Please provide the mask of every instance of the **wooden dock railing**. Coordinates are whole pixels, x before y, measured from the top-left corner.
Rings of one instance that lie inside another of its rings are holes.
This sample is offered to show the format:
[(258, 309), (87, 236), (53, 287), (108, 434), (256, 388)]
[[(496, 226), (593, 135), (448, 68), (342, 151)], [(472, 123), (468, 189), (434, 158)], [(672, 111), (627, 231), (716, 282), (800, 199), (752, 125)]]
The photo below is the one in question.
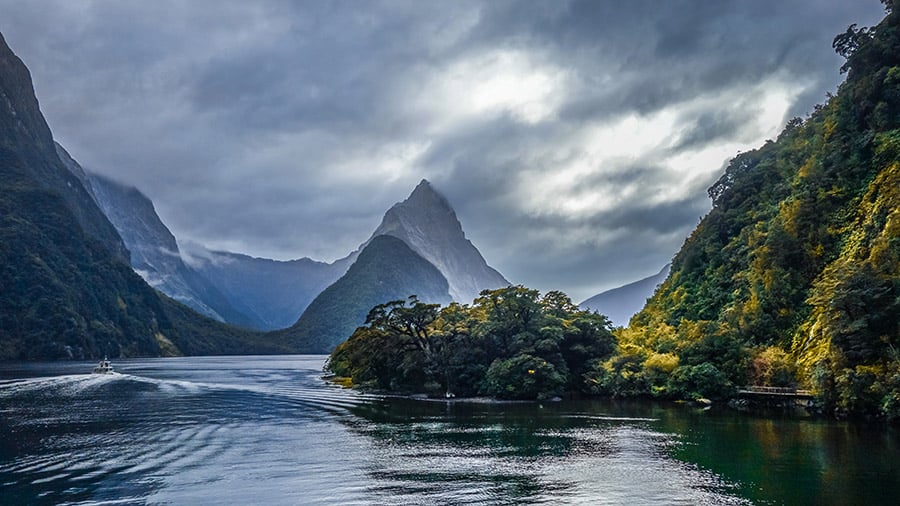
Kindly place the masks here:
[(740, 395), (767, 395), (791, 397), (797, 397), (810, 398), (815, 396), (814, 391), (785, 387), (776, 387), (751, 385), (739, 388), (738, 393)]

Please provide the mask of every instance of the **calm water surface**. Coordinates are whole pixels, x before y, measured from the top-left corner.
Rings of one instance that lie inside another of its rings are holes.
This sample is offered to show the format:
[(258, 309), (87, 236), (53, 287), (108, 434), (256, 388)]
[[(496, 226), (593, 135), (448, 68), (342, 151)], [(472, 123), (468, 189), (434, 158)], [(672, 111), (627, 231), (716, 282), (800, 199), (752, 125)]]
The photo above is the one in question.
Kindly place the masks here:
[(216, 357), (117, 361), (118, 376), (89, 375), (93, 363), (0, 364), (0, 504), (13, 504), (727, 504), (895, 504), (900, 493), (900, 442), (896, 429), (833, 422), (755, 418), (668, 404), (593, 402), (498, 404), (428, 402), (384, 398), (341, 389), (321, 381), (322, 356)]

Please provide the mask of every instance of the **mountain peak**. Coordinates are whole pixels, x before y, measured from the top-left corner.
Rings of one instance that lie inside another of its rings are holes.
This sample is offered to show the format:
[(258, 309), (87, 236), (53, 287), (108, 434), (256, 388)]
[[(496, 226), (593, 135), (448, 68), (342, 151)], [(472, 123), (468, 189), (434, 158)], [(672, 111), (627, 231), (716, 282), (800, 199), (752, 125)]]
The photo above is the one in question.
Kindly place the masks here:
[(452, 212), (452, 208), (446, 198), (437, 191), (427, 179), (422, 179), (406, 200), (395, 205), (395, 206), (409, 206), (420, 209), (429, 208), (439, 208), (444, 211), (448, 210)]
[(401, 239), (415, 252), (436, 266), (449, 282), (451, 296), (458, 302), (471, 302), (482, 289), (506, 286), (510, 283), (498, 272), (487, 265), (480, 253), (465, 236), (462, 226), (448, 200), (436, 190), (430, 182), (424, 178), (406, 199), (390, 208), (372, 236), (390, 235)]

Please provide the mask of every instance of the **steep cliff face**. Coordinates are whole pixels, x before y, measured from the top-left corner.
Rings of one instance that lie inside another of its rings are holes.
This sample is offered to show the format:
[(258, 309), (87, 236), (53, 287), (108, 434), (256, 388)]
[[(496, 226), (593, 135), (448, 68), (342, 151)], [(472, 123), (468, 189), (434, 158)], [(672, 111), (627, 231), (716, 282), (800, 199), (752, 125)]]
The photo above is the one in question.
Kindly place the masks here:
[(489, 266), (475, 246), (467, 239), (455, 212), (446, 199), (436, 191), (427, 180), (422, 180), (405, 201), (396, 204), (387, 211), (381, 223), (372, 236), (389, 235), (403, 240), (411, 249), (437, 267), (449, 283), (451, 295), (456, 302), (469, 303), (476, 298), (481, 290), (503, 287), (510, 284), (499, 272)]
[(85, 357), (105, 354), (157, 355), (161, 353), (156, 336), (170, 330), (157, 296), (127, 265), (128, 253), (112, 225), (105, 218), (79, 180), (66, 169), (57, 154), (50, 132), (38, 108), (27, 69), (0, 37), (0, 287), (0, 359)]
[(415, 252), (403, 241), (389, 235), (382, 235), (373, 238), (359, 254), (355, 262), (344, 275), (315, 298), (297, 322), (290, 328), (280, 333), (288, 343), (304, 352), (315, 353), (329, 353), (340, 343), (349, 337), (357, 327), (363, 324), (369, 311), (378, 304), (415, 295), (424, 302), (446, 304), (451, 300), (447, 281), (438, 269)]
[(99, 242), (117, 258), (127, 260), (128, 252), (115, 230), (94, 203), (91, 196), (75, 176), (67, 170), (57, 153), (51, 132), (45, 121), (34, 93), (29, 71), (22, 61), (14, 54), (0, 34), (0, 133), (0, 145), (16, 154), (21, 163), (20, 170), (42, 189), (58, 194), (62, 198), (82, 229), (90, 238)]
[(224, 252), (210, 251), (198, 245), (188, 243), (186, 251), (181, 251), (176, 239), (158, 215), (151, 200), (137, 189), (84, 170), (58, 143), (57, 151), (66, 168), (78, 179), (118, 232), (131, 255), (131, 265), (148, 284), (175, 300), (210, 318), (255, 330), (272, 330), (285, 328), (295, 323), (311, 300), (346, 271), (347, 264), (328, 264), (307, 259), (288, 261), (277, 261)]
[(99, 175), (86, 172), (69, 156), (67, 166), (76, 174), (83, 174), (87, 188), (120, 235), (131, 254), (131, 266), (149, 285), (206, 316), (220, 321), (251, 328), (253, 321), (233, 307), (226, 297), (215, 288), (211, 283), (188, 267), (183, 261), (175, 238), (159, 218), (150, 199), (135, 188), (126, 186)]
[(117, 232), (96, 204), (95, 196), (83, 186), (84, 174), (66, 167), (75, 161), (66, 155), (62, 159), (40, 112), (27, 69), (0, 38), (0, 288), (0, 360), (43, 359), (165, 355), (282, 352), (284, 348), (260, 334), (254, 334), (208, 320), (154, 291), (129, 265), (129, 253)]

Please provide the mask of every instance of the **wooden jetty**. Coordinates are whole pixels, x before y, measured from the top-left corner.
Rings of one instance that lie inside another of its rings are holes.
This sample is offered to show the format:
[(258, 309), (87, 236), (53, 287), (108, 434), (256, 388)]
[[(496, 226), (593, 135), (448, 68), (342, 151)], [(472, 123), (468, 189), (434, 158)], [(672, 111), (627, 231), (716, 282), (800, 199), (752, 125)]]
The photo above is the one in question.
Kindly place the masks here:
[(738, 397), (753, 398), (769, 397), (778, 398), (813, 399), (815, 396), (812, 391), (793, 388), (781, 387), (757, 386), (745, 386), (738, 389)]
[(800, 407), (808, 409), (815, 406), (815, 395), (813, 391), (793, 388), (760, 386), (747, 386), (739, 388), (737, 395), (738, 400), (745, 405), (765, 406), (787, 408), (794, 406)]

